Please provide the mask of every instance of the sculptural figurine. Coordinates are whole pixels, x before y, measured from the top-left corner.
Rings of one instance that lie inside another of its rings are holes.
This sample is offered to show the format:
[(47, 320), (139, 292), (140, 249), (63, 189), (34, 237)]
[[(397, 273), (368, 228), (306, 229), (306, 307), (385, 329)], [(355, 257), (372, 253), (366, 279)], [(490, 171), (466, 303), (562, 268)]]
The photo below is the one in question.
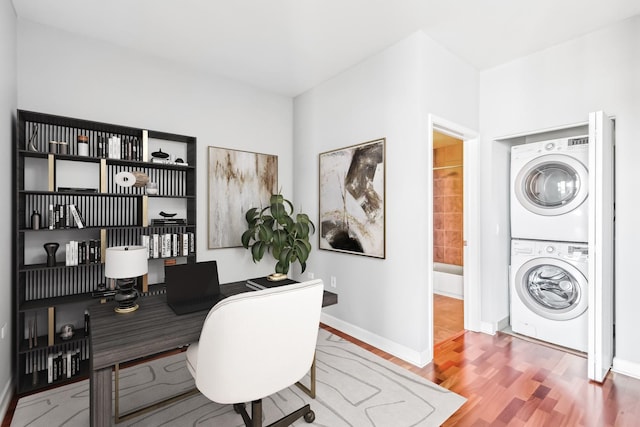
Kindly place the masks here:
[(45, 250), (47, 253), (47, 265), (48, 267), (52, 267), (56, 265), (56, 252), (59, 247), (59, 244), (55, 242), (48, 242), (50, 243), (45, 243), (43, 246)]

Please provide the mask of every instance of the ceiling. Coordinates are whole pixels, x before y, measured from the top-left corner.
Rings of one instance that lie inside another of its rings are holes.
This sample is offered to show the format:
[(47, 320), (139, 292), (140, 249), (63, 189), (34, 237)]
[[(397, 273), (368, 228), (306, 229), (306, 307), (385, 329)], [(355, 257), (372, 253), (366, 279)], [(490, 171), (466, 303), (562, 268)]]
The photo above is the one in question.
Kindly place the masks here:
[(298, 95), (417, 31), (421, 30), (444, 47), (479, 70), (486, 69), (569, 40), (617, 21), (640, 14), (640, 0), (539, 0), (527, 2), (508, 0), (166, 0), (12, 0), (18, 17), (158, 56), (178, 61), (189, 67), (202, 69), (286, 96)]

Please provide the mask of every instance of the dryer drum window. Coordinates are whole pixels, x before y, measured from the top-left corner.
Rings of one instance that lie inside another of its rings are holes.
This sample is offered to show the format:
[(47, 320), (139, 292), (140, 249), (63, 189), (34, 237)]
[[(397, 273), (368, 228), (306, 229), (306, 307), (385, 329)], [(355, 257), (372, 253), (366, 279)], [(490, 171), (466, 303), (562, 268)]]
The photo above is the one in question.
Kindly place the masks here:
[(526, 196), (536, 205), (547, 208), (554, 208), (559, 207), (574, 200), (580, 189), (581, 182), (578, 173), (572, 168), (566, 164), (562, 163), (544, 163), (539, 165), (529, 173), (524, 183), (524, 188)]
[(588, 196), (588, 170), (580, 161), (569, 156), (556, 154), (552, 154), (539, 157), (532, 160), (519, 169), (512, 185), (514, 194), (521, 207), (534, 214), (545, 216), (555, 216), (567, 214), (581, 206)]
[(574, 306), (580, 297), (580, 287), (576, 280), (565, 270), (559, 267), (550, 265), (544, 265), (530, 270), (526, 284), (526, 288), (529, 294), (534, 301), (547, 309), (556, 310), (565, 310)]

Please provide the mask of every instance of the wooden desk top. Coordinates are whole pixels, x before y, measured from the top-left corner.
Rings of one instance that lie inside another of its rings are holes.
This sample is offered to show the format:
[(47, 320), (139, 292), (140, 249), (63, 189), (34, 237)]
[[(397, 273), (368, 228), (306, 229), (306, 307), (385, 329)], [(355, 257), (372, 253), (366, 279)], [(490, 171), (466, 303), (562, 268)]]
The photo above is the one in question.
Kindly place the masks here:
[[(145, 296), (138, 299), (139, 309), (131, 313), (117, 314), (113, 312), (114, 302), (90, 306), (90, 340), (92, 359), (92, 370), (101, 369), (122, 362), (148, 356), (183, 346), (199, 340), (201, 330), (208, 310), (177, 316), (166, 302), (166, 295)], [(252, 291), (246, 285), (245, 281), (221, 284), (221, 292), (227, 296)], [(337, 303), (337, 294), (324, 290), (323, 307)]]

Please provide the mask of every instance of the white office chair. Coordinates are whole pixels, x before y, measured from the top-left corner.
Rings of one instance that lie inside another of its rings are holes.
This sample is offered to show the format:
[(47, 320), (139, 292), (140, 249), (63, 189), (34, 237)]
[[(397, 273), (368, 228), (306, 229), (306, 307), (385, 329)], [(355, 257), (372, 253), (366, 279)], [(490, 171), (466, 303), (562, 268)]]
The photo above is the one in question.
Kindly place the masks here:
[[(313, 363), (323, 297), (323, 283), (320, 279), (304, 282), (235, 295), (225, 299), (212, 308), (205, 320), (199, 342), (190, 345), (186, 353), (186, 363), (199, 391), (210, 400), (224, 404), (233, 404), (235, 411), (241, 414), (247, 427), (262, 427), (262, 399), (294, 384), (304, 376)], [(270, 425), (274, 427), (288, 426), (302, 416), (309, 423), (315, 419), (315, 414), (307, 404), (301, 408)], [(250, 419), (243, 403), (252, 401), (252, 414)]]

